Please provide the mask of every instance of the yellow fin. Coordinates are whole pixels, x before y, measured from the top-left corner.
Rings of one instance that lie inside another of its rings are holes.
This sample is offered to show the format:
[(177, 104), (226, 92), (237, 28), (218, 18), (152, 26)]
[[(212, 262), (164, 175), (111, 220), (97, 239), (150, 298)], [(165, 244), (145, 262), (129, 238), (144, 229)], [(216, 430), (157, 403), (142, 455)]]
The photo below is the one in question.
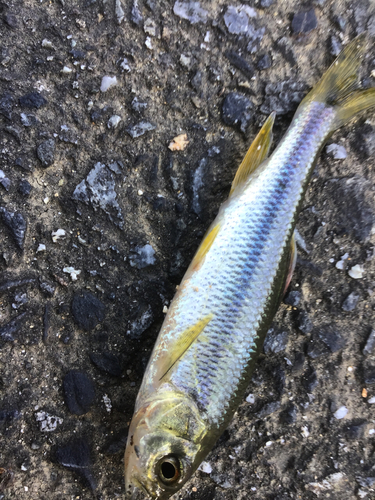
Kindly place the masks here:
[(272, 129), (275, 118), (275, 112), (271, 113), (271, 114), (263, 125), (261, 129), (251, 145), (238, 169), (232, 184), (231, 190), (229, 196), (231, 196), (237, 187), (245, 183), (250, 174), (254, 172), (261, 163), (267, 158), (272, 141), (273, 136), (272, 133)]
[(375, 106), (375, 88), (371, 88), (366, 90), (360, 90), (359, 70), (365, 50), (366, 38), (366, 34), (362, 33), (345, 47), (331, 66), (323, 75), (320, 80), (302, 102), (300, 106), (313, 101), (324, 102), (334, 107), (336, 111), (336, 116), (332, 125), (331, 130), (332, 132), (343, 125), (357, 114), (371, 107)]
[(297, 258), (297, 250), (295, 233), (293, 232), (290, 245), (289, 261), (289, 265), (283, 292), (283, 295), (285, 295), (291, 281), (296, 264)]
[(220, 224), (218, 223), (208, 232), (202, 241), (195, 255), (191, 264), (191, 268), (195, 270), (199, 267), (203, 260), (203, 259), (211, 247), (220, 229)]
[(164, 359), (163, 366), (160, 367), (160, 372), (162, 375), (159, 380), (165, 377), (172, 368), (181, 358), (199, 336), (203, 330), (212, 319), (214, 314), (210, 313), (202, 319), (197, 321), (193, 326), (187, 328), (183, 333), (179, 335), (178, 340), (171, 351), (167, 355)]

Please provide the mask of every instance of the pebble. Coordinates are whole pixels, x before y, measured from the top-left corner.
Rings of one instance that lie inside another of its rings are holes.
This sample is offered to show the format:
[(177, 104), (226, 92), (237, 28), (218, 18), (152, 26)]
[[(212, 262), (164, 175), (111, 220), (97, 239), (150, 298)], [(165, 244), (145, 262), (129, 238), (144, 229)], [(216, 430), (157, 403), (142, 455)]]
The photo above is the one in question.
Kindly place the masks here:
[(69, 74), (73, 72), (73, 69), (67, 66), (64, 66), (61, 71), (61, 73), (65, 74)]
[(342, 45), (338, 38), (334, 36), (331, 36), (330, 39), (330, 53), (335, 57), (337, 57), (340, 53), (342, 49)]
[(269, 54), (264, 54), (258, 58), (257, 65), (257, 69), (260, 71), (266, 70), (272, 66), (272, 60)]
[(72, 281), (77, 281), (77, 278), (80, 273), (81, 275), (81, 270), (76, 270), (72, 267), (64, 267), (63, 270), (63, 272), (70, 274), (70, 275)]
[(135, 97), (132, 102), (131, 105), (132, 109), (137, 112), (140, 113), (146, 109), (148, 105), (147, 102), (140, 101), (138, 97)]
[(307, 11), (302, 11), (295, 14), (292, 21), (292, 29), (293, 33), (298, 34), (305, 34), (310, 32), (316, 28), (318, 23), (315, 12), (313, 8)]
[(354, 279), (360, 279), (363, 277), (364, 273), (364, 266), (362, 265), (354, 265), (348, 272), (349, 276), (353, 278)]
[(41, 243), (38, 246), (37, 251), (36, 249), (36, 253), (42, 252), (46, 251), (46, 245)]
[(246, 402), (251, 403), (249, 404), (253, 404), (255, 402), (255, 398), (254, 394), (249, 394), (246, 398)]
[(1, 170), (0, 171), (0, 183), (4, 188), (7, 191), (9, 191), (9, 186), (10, 188), (11, 183), (10, 179), (6, 177), (5, 173)]
[(201, 213), (200, 195), (200, 191), (204, 184), (203, 180), (205, 169), (207, 165), (207, 159), (202, 159), (198, 167), (195, 171), (193, 176), (192, 191), (192, 209), (195, 214), (198, 215)]
[(157, 127), (151, 123), (144, 121), (142, 121), (132, 126), (129, 126), (125, 129), (132, 138), (136, 138), (141, 136), (145, 134), (146, 132), (154, 130)]
[(39, 427), (41, 432), (51, 432), (55, 431), (58, 425), (63, 423), (63, 419), (59, 417), (51, 415), (48, 413), (44, 411), (40, 411), (35, 414), (36, 421), (39, 422)]
[(371, 398), (367, 401), (369, 404), (375, 404), (375, 396)]
[(374, 351), (375, 347), (375, 330), (373, 329), (370, 334), (366, 342), (366, 344), (363, 350), (363, 354), (367, 356), (367, 355), (371, 355)]
[(7, 226), (15, 242), (17, 247), (21, 250), (23, 250), (26, 233), (27, 226), (27, 222), (23, 216), (20, 212), (10, 212), (6, 209), (4, 207), (0, 207), (0, 214), (2, 215), (2, 219), (3, 223)]
[(250, 30), (250, 18), (253, 18), (257, 16), (256, 12), (253, 8), (246, 5), (241, 5), (239, 6), (228, 6), (228, 7), (224, 16), (224, 21), (229, 33), (234, 34), (247, 34)]
[(208, 11), (202, 8), (198, 1), (176, 1), (173, 8), (173, 11), (175, 15), (183, 19), (188, 20), (192, 24), (201, 23), (199, 22), (206, 23), (208, 16)]
[(77, 473), (79, 473), (90, 486), (92, 490), (96, 490), (96, 482), (93, 476), (91, 468), (92, 466), (90, 449), (86, 438), (75, 438), (67, 444), (58, 446), (56, 452), (56, 459), (61, 465)]
[(47, 39), (43, 39), (41, 43), (42, 47), (45, 48), (52, 49), (54, 48), (53, 45), (51, 41)]
[(82, 202), (87, 205), (91, 204), (95, 210), (100, 209), (104, 211), (112, 222), (114, 222), (118, 227), (122, 228), (124, 224), (124, 219), (121, 208), (117, 200), (117, 194), (115, 190), (115, 180), (111, 168), (102, 163), (98, 162), (85, 178), (76, 187), (73, 193), (72, 199), (76, 201)]
[(0, 338), (4, 341), (15, 341), (14, 334), (18, 332), (27, 318), (27, 313), (23, 312), (1, 327), (0, 328)]
[(338, 410), (334, 412), (334, 417), (337, 419), (342, 419), (348, 414), (348, 410), (345, 406), (341, 406)]
[(60, 239), (64, 239), (66, 235), (66, 231), (63, 229), (57, 229), (57, 231), (53, 231), (51, 234), (53, 243), (58, 243), (56, 242)]
[(249, 79), (251, 79), (254, 75), (254, 70), (253, 66), (248, 63), (242, 56), (237, 53), (233, 51), (227, 51), (225, 54), (230, 63), (237, 68)]
[(239, 126), (240, 130), (245, 133), (251, 120), (253, 116), (254, 105), (249, 99), (241, 94), (234, 92), (230, 92), (225, 98), (222, 105), (222, 117), (224, 122), (228, 125), (235, 126)]
[(275, 83), (271, 82), (267, 84), (265, 89), (266, 97), (264, 102), (260, 108), (261, 112), (267, 115), (274, 111), (278, 114), (283, 115), (295, 110), (305, 95), (306, 85), (303, 83), (289, 80)]
[(205, 461), (203, 461), (198, 468), (198, 470), (208, 474), (211, 474), (212, 470), (213, 470), (211, 464)]
[(25, 197), (30, 195), (32, 188), (31, 184), (26, 180), (21, 180), (18, 187), (18, 191), (22, 196), (26, 196)]
[(345, 147), (334, 143), (327, 146), (326, 149), (327, 154), (328, 154), (333, 157), (333, 159), (339, 160), (344, 159), (347, 157), (347, 153)]
[(340, 261), (337, 262), (335, 267), (340, 270), (344, 270), (346, 266), (346, 260), (348, 259), (349, 255), (349, 253), (345, 253), (341, 258)]
[(124, 58), (121, 63), (120, 66), (123, 71), (130, 72), (131, 70), (131, 68), (130, 68), (128, 60), (125, 58)]
[(311, 332), (313, 328), (313, 324), (309, 317), (308, 313), (304, 312), (306, 311), (301, 311), (299, 315), (298, 316), (298, 328), (302, 333), (307, 334), (311, 333)]
[(141, 25), (143, 21), (143, 17), (139, 8), (138, 1), (139, 0), (134, 0), (131, 11), (131, 20), (135, 25), (139, 26)]
[(321, 341), (329, 348), (332, 353), (336, 352), (345, 346), (346, 342), (345, 338), (344, 338), (336, 331), (334, 327), (329, 325), (321, 328), (318, 332), (318, 336)]
[(52, 139), (48, 139), (40, 144), (37, 149), (37, 155), (42, 164), (43, 167), (46, 168), (50, 166), (54, 163), (55, 157), (55, 141)]
[(271, 353), (276, 353), (284, 351), (287, 345), (288, 339), (288, 332), (281, 332), (273, 328), (271, 328), (267, 333), (264, 343), (264, 352), (267, 354)]
[(294, 404), (290, 403), (281, 413), (280, 411), (279, 420), (280, 422), (288, 425), (296, 422), (297, 416), (297, 412), (296, 408)]
[(12, 116), (12, 111), (14, 103), (14, 100), (11, 94), (7, 93), (6, 93), (0, 96), (0, 113), (9, 120), (11, 120)]
[(21, 123), (26, 127), (30, 127), (35, 126), (38, 122), (37, 118), (34, 115), (30, 114), (21, 113), (20, 115), (21, 119)]
[(146, 47), (150, 50), (153, 50), (152, 39), (149, 37), (147, 37), (145, 41), (145, 43)]
[(181, 151), (185, 150), (189, 143), (188, 139), (187, 134), (181, 134), (171, 139), (173, 140), (169, 143), (168, 148), (172, 151)]
[(300, 303), (302, 295), (300, 291), (289, 291), (285, 297), (284, 296), (283, 302), (288, 305), (292, 306), (296, 306)]
[(90, 353), (90, 359), (95, 366), (100, 370), (112, 376), (117, 377), (121, 377), (122, 373), (122, 369), (119, 358), (114, 354), (110, 352), (104, 352), (100, 353)]
[(27, 294), (22, 292), (20, 293), (15, 294), (14, 298), (14, 302), (12, 304), (12, 308), (16, 310), (17, 310), (21, 307), (29, 302), (29, 300)]
[(156, 37), (157, 33), (157, 27), (155, 22), (153, 19), (147, 18), (144, 24), (144, 32), (149, 35), (153, 37)]
[(355, 292), (351, 292), (344, 301), (342, 305), (342, 309), (345, 311), (349, 312), (354, 310), (360, 298), (360, 294), (359, 294)]
[(99, 299), (89, 292), (83, 291), (80, 293), (76, 293), (73, 298), (71, 308), (73, 316), (78, 326), (86, 331), (91, 331), (96, 327), (98, 323), (104, 321), (106, 313), (105, 310), (105, 306)]
[(129, 258), (129, 262), (132, 267), (136, 267), (138, 269), (142, 269), (151, 265), (154, 265), (156, 260), (155, 257), (155, 251), (150, 244), (147, 244), (142, 247), (136, 247), (135, 251), (130, 254)]
[(122, 119), (119, 115), (112, 115), (109, 120), (107, 125), (109, 129), (113, 129), (117, 128), (118, 125)]
[(115, 76), (112, 77), (108, 76), (104, 76), (101, 83), (100, 90), (103, 93), (107, 91), (112, 87), (117, 85), (117, 77)]
[(43, 106), (47, 104), (48, 101), (39, 93), (37, 92), (31, 92), (19, 98), (19, 102), (21, 106), (29, 108), (34, 108), (38, 109)]
[(120, 25), (122, 22), (125, 16), (125, 13), (122, 6), (121, 0), (115, 0), (115, 11), (117, 22)]
[(140, 337), (144, 331), (150, 327), (153, 322), (154, 318), (151, 306), (149, 305), (140, 306), (140, 310), (139, 310), (137, 318), (131, 322), (130, 329), (128, 333), (132, 339), (136, 339)]
[(77, 415), (83, 415), (88, 412), (95, 399), (95, 389), (94, 384), (90, 377), (86, 373), (75, 370), (70, 370), (65, 376), (63, 382), (63, 386), (66, 403), (71, 413)]
[(266, 9), (264, 8), (269, 8), (274, 2), (274, 0), (261, 0), (260, 3), (261, 8)]

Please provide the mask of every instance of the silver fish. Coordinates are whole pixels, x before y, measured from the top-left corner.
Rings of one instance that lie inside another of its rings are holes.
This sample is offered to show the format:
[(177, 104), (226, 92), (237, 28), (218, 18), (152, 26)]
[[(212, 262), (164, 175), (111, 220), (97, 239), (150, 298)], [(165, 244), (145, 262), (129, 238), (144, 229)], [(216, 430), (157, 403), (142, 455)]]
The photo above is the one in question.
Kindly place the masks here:
[(265, 336), (292, 274), (295, 262), (294, 229), (310, 176), (324, 143), (331, 134), (358, 113), (375, 105), (375, 89), (360, 90), (358, 71), (365, 44), (365, 36), (361, 35), (348, 45), (314, 88), (301, 103), (287, 132), (274, 152), (268, 157), (272, 136), (274, 113), (268, 118), (241, 164), (234, 180), (229, 198), (222, 206), (185, 275), (166, 317), (147, 367), (137, 399), (133, 418), (130, 426), (125, 458), (126, 495), (131, 495), (136, 486), (151, 498), (165, 500), (180, 489), (192, 475), (230, 421), (246, 390)]

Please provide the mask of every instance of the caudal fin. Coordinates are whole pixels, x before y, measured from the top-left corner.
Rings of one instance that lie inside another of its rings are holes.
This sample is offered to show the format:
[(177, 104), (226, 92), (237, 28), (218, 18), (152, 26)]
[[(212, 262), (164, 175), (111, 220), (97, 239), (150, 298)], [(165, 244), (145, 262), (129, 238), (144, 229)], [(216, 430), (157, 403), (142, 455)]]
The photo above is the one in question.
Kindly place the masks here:
[(324, 102), (336, 109), (336, 117), (331, 130), (336, 130), (351, 119), (357, 114), (369, 108), (375, 106), (375, 88), (371, 88), (366, 90), (360, 90), (359, 70), (365, 49), (366, 39), (365, 33), (362, 33), (344, 48), (337, 58), (308, 95), (304, 98), (303, 103), (314, 101)]

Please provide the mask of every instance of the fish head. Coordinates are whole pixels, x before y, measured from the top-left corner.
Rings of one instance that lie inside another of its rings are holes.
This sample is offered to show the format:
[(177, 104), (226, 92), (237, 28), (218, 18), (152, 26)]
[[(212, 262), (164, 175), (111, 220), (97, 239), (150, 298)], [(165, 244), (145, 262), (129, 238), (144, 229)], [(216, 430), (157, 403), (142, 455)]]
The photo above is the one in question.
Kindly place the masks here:
[(201, 441), (205, 428), (197, 409), (194, 404), (190, 405), (185, 399), (172, 394), (170, 398), (163, 398), (153, 402), (137, 411), (133, 417), (129, 430), (128, 440), (125, 455), (125, 474), (126, 498), (134, 499), (136, 487), (152, 499), (166, 500), (180, 489), (191, 476), (200, 463)]

